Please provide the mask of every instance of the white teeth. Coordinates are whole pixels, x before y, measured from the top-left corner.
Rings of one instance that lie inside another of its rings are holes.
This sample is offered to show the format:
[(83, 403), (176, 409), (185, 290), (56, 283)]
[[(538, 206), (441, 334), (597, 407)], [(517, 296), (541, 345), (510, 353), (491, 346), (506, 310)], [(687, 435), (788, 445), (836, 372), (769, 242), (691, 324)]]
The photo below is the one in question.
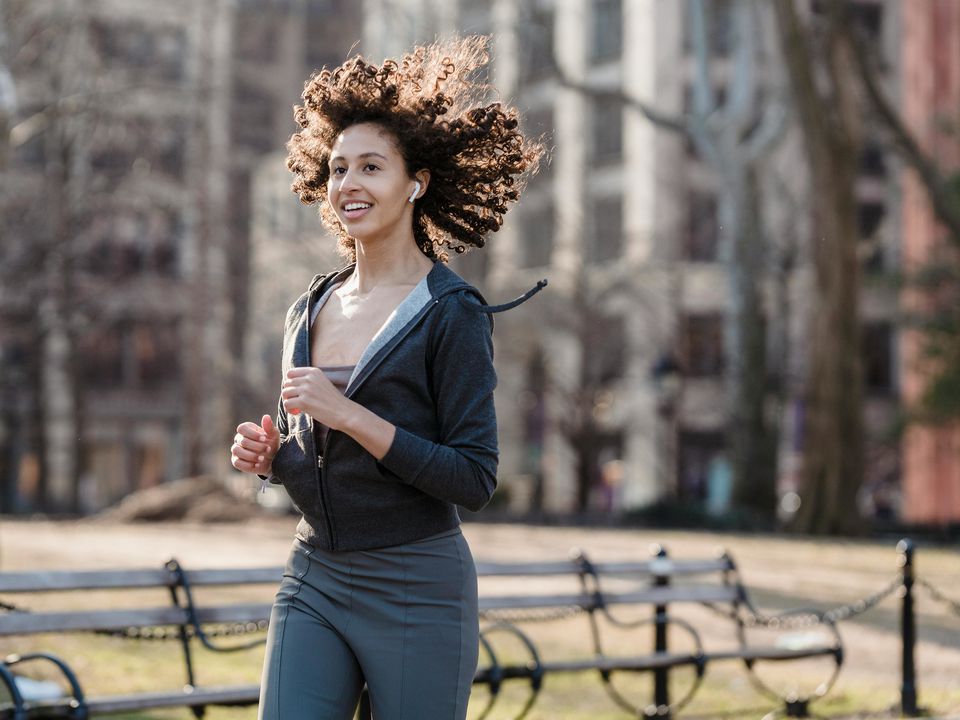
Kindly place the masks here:
[(344, 207), (345, 210), (348, 211), (367, 208), (371, 206), (369, 203), (353, 202), (355, 203), (347, 203)]

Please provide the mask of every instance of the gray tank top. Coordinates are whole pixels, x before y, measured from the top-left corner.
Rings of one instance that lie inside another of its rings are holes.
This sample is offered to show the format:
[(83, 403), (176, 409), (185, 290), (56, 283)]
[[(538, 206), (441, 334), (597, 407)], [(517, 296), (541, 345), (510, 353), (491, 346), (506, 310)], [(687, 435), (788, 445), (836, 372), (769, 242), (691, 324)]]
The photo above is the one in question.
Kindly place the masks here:
[[(353, 365), (348, 365), (344, 366), (319, 366), (329, 380), (339, 389), (341, 393), (344, 393), (355, 366)], [(322, 449), (327, 434), (328, 428), (324, 425), (315, 420), (314, 425), (317, 432), (318, 445), (318, 449)]]
[[(317, 366), (340, 391), (344, 393), (356, 365), (336, 365), (334, 366)], [(311, 327), (314, 325), (320, 310), (333, 290), (342, 283), (337, 283), (329, 288), (318, 301), (313, 309), (311, 320)], [(317, 432), (318, 450), (322, 449), (328, 430), (327, 426), (315, 421), (314, 426)]]

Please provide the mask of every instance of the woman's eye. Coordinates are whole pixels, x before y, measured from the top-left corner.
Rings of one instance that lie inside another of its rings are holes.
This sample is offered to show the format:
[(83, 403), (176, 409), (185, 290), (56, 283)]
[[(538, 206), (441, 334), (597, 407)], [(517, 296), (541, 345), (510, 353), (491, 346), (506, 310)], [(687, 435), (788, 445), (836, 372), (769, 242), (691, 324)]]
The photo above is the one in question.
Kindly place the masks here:
[(363, 168), (367, 171), (370, 171), (380, 169), (375, 165), (371, 163), (369, 163)]
[(345, 171), (345, 168), (341, 167), (335, 167), (332, 172), (334, 175), (338, 175)]

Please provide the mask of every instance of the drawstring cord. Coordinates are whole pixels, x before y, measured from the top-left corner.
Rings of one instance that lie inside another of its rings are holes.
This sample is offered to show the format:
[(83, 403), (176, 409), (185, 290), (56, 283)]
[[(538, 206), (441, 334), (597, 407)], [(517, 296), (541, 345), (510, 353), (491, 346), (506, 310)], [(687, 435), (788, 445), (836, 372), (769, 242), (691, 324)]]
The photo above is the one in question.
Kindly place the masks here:
[(543, 280), (538, 281), (536, 285), (521, 296), (509, 302), (494, 306), (485, 305), (468, 299), (462, 294), (458, 294), (458, 298), (462, 304), (482, 311), (488, 313), (498, 313), (512, 308), (524, 302), (548, 285), (548, 281), (545, 277)]

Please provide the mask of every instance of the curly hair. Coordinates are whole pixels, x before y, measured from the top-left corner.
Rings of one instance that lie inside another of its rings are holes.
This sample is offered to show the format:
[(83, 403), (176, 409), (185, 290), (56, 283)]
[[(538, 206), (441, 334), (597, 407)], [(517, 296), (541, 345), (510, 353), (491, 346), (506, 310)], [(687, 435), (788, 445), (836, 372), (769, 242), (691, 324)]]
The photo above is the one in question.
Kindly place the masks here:
[(303, 105), (294, 107), (294, 117), (301, 128), (288, 141), (287, 167), (296, 175), (292, 187), (304, 204), (320, 203), (320, 218), (338, 238), (337, 251), (352, 262), (356, 260), (356, 244), (340, 224), (327, 198), (330, 151), (338, 135), (351, 125), (370, 121), (382, 127), (393, 137), (410, 176), (424, 168), (431, 172), (429, 191), (415, 202), (413, 223), (414, 241), (426, 256), (446, 263), (449, 257), (442, 247), (461, 253), (472, 247), (483, 248), (485, 233), (500, 229), (509, 203), (518, 201), (525, 179), (536, 171), (544, 146), (520, 132), (517, 109), (483, 101), (492, 87), (475, 79), (489, 60), (487, 36), (474, 36), (416, 47), (398, 61), (386, 59), (380, 67), (356, 56), (334, 70), (323, 68), (308, 79), (302, 95)]

